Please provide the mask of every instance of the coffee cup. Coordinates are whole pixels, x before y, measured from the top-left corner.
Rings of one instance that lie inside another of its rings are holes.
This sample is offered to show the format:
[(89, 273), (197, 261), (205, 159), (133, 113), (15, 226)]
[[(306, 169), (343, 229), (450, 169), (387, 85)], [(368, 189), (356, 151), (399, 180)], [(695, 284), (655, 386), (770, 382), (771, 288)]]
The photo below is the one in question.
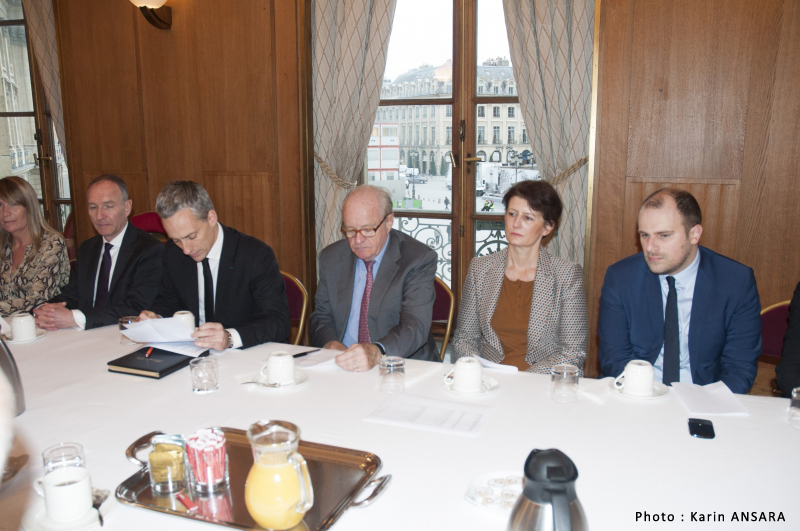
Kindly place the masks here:
[(473, 357), (462, 357), (457, 360), (452, 371), (445, 375), (444, 379), (444, 383), (449, 386), (452, 391), (463, 393), (477, 393), (481, 391), (482, 385), (482, 366), (479, 360)]
[(44, 498), (47, 516), (55, 522), (64, 523), (75, 521), (85, 516), (92, 507), (92, 494), (90, 477), (86, 468), (69, 466), (55, 469), (43, 477), (35, 479), (33, 486), (38, 495)]
[(22, 312), (14, 316), (11, 320), (12, 341), (26, 341), (36, 338), (36, 326), (34, 317), (30, 313)]
[(275, 351), (269, 357), (260, 372), (262, 377), (266, 377), (269, 384), (278, 385), (285, 385), (292, 384), (295, 380), (294, 358), (288, 351)]
[(648, 397), (653, 395), (654, 389), (654, 371), (653, 367), (648, 361), (642, 360), (631, 360), (626, 366), (622, 374), (615, 379), (614, 385), (623, 394), (636, 397)]
[(195, 330), (195, 317), (191, 311), (178, 311), (172, 316), (185, 324), (189, 329), (192, 334)]

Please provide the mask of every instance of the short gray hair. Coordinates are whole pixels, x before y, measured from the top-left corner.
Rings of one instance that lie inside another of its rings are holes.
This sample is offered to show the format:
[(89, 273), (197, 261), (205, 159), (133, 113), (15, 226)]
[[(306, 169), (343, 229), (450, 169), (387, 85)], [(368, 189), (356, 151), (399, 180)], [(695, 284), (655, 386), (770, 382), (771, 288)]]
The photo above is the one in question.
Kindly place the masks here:
[(209, 211), (214, 209), (213, 204), (206, 190), (198, 183), (191, 181), (172, 181), (165, 186), (159, 194), (156, 201), (156, 211), (160, 218), (165, 219), (172, 217), (175, 213), (182, 209), (189, 208), (197, 219), (207, 219)]
[(384, 218), (393, 212), (393, 202), (388, 191), (384, 188), (372, 185), (359, 185), (349, 193), (345, 200), (345, 201), (351, 198), (358, 199), (358, 196), (367, 194), (379, 201), (381, 208), (381, 213)]

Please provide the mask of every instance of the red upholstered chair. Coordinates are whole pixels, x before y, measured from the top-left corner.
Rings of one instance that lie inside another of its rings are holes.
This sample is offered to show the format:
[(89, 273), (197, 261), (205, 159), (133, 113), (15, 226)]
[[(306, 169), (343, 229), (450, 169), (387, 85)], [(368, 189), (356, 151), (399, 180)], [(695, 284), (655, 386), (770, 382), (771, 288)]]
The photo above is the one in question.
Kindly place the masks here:
[(762, 329), (762, 352), (759, 361), (776, 365), (780, 362), (782, 351), (784, 338), (788, 325), (789, 306), (791, 301), (787, 300), (770, 306), (761, 311)]
[(161, 241), (166, 243), (167, 239), (167, 235), (160, 218), (156, 213), (151, 211), (136, 215), (132, 217), (131, 221), (134, 226), (151, 234)]
[(308, 305), (308, 293), (306, 289), (299, 279), (287, 272), (281, 271), (285, 281), (286, 291), (292, 328), (297, 327), (297, 332), (291, 344), (299, 345), (303, 337), (305, 329)]
[(443, 360), (452, 331), (452, 324), (455, 307), (455, 300), (452, 290), (437, 276), (434, 283), (435, 293), (436, 294), (434, 304), (432, 318), (433, 322), (445, 325), (445, 331), (440, 354), (441, 359)]

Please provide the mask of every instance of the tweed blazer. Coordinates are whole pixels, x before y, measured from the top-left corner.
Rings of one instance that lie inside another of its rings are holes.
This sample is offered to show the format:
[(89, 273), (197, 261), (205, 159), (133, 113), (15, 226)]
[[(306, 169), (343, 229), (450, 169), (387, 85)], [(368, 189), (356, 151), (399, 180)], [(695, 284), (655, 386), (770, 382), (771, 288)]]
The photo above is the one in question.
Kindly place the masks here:
[[(552, 256), (542, 248), (539, 257), (531, 304), (530, 316), (527, 331), (527, 349), (526, 360), (531, 366), (527, 371), (541, 373), (550, 373), (553, 366), (560, 363), (570, 363), (576, 365), (582, 373), (586, 354), (588, 331), (587, 309), (584, 291), (582, 270), (579, 265)], [(508, 249), (496, 253), (472, 259), (461, 299), (458, 323), (453, 342), (456, 358), (476, 354), (494, 362), (503, 362), (504, 354), (500, 340), (490, 324), (497, 306), (505, 273)]]

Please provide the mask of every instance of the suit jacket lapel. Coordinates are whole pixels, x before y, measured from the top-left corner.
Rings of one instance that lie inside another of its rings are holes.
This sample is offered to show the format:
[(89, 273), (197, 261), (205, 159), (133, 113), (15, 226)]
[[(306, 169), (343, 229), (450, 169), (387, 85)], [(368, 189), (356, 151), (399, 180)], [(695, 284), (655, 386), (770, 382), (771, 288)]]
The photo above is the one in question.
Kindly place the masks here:
[[(646, 307), (650, 317), (651, 333), (645, 336), (654, 338), (655, 344), (650, 348), (656, 348), (655, 356), (657, 357), (664, 340), (664, 306), (659, 276), (651, 272), (646, 263), (642, 259), (642, 265), (646, 270), (646, 279), (645, 287)], [(655, 358), (651, 361), (655, 362)]]
[[(345, 256), (339, 263), (341, 281), (337, 283), (336, 289), (337, 297), (343, 311), (340, 315), (335, 316), (335, 320), (340, 320), (343, 324), (338, 339), (341, 341), (344, 337), (351, 309), (354, 285), (356, 266), (358, 258), (352, 252), (348, 246), (344, 247)], [(336, 311), (336, 307), (332, 310)]]
[[(377, 316), (379, 312), (381, 303), (385, 298), (387, 292), (399, 268), (398, 262), (401, 257), (399, 238), (394, 233), (390, 233), (389, 242), (377, 275), (374, 279), (370, 297), (369, 312), (369, 318), (370, 324), (377, 322)], [(370, 332), (372, 336), (371, 328)]]
[(112, 293), (118, 280), (124, 271), (133, 253), (133, 248), (137, 235), (135, 227), (131, 224), (129, 224), (124, 235), (122, 243), (118, 252), (109, 289), (109, 295)]
[(235, 233), (220, 224), (220, 230), (224, 230), (224, 238), (217, 275), (217, 282), (215, 288), (215, 321), (221, 322), (220, 315), (223, 315), (224, 310), (228, 301), (224, 301), (225, 294), (230, 293), (229, 288), (230, 283), (235, 271), (234, 267), (239, 241)]
[[(698, 357), (701, 353), (701, 339), (703, 336), (703, 329), (707, 312), (708, 301), (711, 295), (711, 286), (713, 282), (708, 265), (707, 261), (703, 259), (703, 248), (699, 247), (697, 252), (701, 253), (692, 301), (692, 305), (689, 329), (689, 345), (690, 365), (693, 369), (698, 366)], [(694, 370), (692, 371), (694, 379)]]
[(485, 302), (479, 302), (479, 305), (487, 304), (487, 312), (482, 312), (485, 322), (481, 323), (481, 329), (487, 336), (487, 342), (494, 346), (498, 353), (502, 351), (502, 347), (499, 338), (491, 325), (491, 321), (494, 315), (499, 299), (503, 281), (505, 277), (505, 272), (508, 251), (507, 248), (493, 255), (495, 259), (492, 270), (488, 272), (484, 279), (483, 293), (490, 295), (491, 299), (485, 300)]
[(552, 270), (552, 265), (551, 256), (543, 249), (540, 253), (535, 280), (534, 282), (527, 339), (527, 352), (532, 352), (533, 347), (539, 343), (543, 334), (545, 329), (549, 326), (550, 320), (545, 317), (553, 311), (551, 303), (553, 299), (554, 287), (555, 282)]
[(87, 270), (88, 274), (84, 280), (84, 286), (82, 286), (82, 293), (86, 293), (89, 294), (89, 305), (91, 306), (94, 300), (95, 292), (95, 285), (101, 250), (103, 246), (104, 240), (102, 236), (97, 236), (97, 238), (92, 240), (92, 247), (89, 254), (89, 264), (87, 264)]

